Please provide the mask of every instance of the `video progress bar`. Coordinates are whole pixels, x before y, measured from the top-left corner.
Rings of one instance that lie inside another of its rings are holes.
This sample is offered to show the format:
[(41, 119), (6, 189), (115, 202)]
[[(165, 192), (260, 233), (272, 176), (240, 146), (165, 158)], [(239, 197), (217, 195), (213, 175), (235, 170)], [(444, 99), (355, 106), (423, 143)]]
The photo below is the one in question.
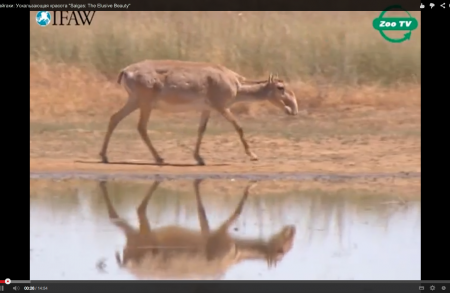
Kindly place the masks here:
[(29, 280), (12, 280), (6, 279), (10, 281), (8, 282), (5, 281), (7, 280), (0, 280), (0, 283), (6, 284), (8, 285), (12, 283), (22, 283), (29, 284), (32, 282)]

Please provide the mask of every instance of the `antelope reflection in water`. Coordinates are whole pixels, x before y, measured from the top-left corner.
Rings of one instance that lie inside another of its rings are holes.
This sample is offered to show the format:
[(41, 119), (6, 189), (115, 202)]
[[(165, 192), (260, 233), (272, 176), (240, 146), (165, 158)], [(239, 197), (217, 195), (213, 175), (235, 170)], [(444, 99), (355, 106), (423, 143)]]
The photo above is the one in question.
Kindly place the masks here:
[(105, 182), (100, 183), (101, 190), (107, 205), (109, 216), (113, 223), (125, 233), (127, 241), (121, 259), (120, 254), (116, 251), (116, 260), (119, 266), (126, 269), (138, 279), (165, 279), (169, 278), (188, 279), (203, 279), (216, 278), (223, 275), (230, 267), (245, 260), (265, 260), (270, 268), (276, 265), (292, 247), (296, 229), (291, 225), (286, 226), (268, 240), (256, 238), (243, 239), (229, 235), (228, 230), (230, 226), (239, 216), (248, 197), (250, 189), (255, 186), (257, 182), (250, 182), (244, 191), (243, 196), (233, 214), (215, 230), (211, 230), (201, 198), (199, 188), (202, 180), (195, 180), (194, 184), (197, 206), (197, 210), (200, 226), (200, 231), (177, 226), (169, 226), (152, 229), (146, 214), (147, 205), (153, 194), (161, 182), (155, 181), (137, 209), (137, 213), (139, 221), (139, 229), (135, 229), (125, 220), (119, 217), (109, 198)]

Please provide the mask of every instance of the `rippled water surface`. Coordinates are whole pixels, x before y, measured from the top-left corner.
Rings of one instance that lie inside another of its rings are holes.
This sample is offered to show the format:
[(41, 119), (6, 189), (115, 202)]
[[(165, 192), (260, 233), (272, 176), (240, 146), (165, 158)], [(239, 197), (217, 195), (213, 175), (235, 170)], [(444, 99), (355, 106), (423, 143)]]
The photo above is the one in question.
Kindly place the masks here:
[[(106, 182), (103, 186), (97, 181), (67, 181), (31, 180), (31, 278), (35, 280), (168, 279), (190, 278), (194, 279), (331, 280), (403, 280), (420, 279), (420, 191), (406, 198), (388, 190), (380, 191), (318, 183), (310, 184), (294, 182), (260, 182), (251, 188), (246, 199), (245, 190), (249, 185), (247, 181), (209, 180), (198, 182), (198, 198), (193, 181), (166, 181), (158, 185), (151, 182)], [(241, 202), (242, 212), (229, 227), (229, 233), (217, 231), (235, 212)], [(138, 216), (137, 208), (147, 196), (149, 205)], [(199, 219), (207, 220), (209, 230), (200, 226)], [(203, 217), (199, 203), (203, 205), (207, 217)], [(145, 215), (150, 223), (147, 231), (145, 224)], [(124, 252), (127, 241), (131, 248)], [(114, 209), (119, 219), (114, 220)]]

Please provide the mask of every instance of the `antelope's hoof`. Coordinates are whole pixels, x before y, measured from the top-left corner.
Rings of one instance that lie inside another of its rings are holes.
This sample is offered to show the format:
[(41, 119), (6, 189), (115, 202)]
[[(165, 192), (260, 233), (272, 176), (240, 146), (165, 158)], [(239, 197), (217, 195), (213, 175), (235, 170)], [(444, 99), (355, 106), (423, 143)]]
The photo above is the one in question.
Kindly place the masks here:
[(205, 164), (205, 162), (202, 157), (198, 156), (199, 157), (195, 157), (195, 161), (196, 160), (198, 165), (200, 166), (204, 166)]
[(109, 163), (108, 159), (106, 155), (100, 154), (101, 162), (101, 163), (105, 163), (105, 164)]
[(251, 153), (250, 156), (250, 160), (253, 161), (258, 161), (258, 159), (257, 155), (256, 155), (253, 153)]
[(162, 165), (166, 162), (163, 161), (165, 160), (160, 157), (159, 157), (155, 159), (156, 164), (161, 165)]

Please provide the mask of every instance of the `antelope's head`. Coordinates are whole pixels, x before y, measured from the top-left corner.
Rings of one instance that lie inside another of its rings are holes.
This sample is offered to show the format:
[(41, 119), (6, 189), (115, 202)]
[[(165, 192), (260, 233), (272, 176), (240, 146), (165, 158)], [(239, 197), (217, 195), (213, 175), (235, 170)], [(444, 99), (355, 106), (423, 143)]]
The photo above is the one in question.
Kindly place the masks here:
[(268, 89), (268, 101), (277, 107), (283, 110), (286, 114), (291, 115), (298, 115), (298, 108), (297, 101), (295, 95), (292, 90), (290, 90), (284, 82), (270, 74), (266, 86), (267, 91)]
[[(129, 252), (133, 252), (126, 248), (122, 250), (122, 259), (120, 258), (120, 254), (117, 250), (115, 254), (116, 261), (119, 266), (120, 267), (124, 267), (128, 264), (130, 260), (136, 261), (137, 256), (132, 253)], [(137, 253), (133, 253), (135, 254)]]

